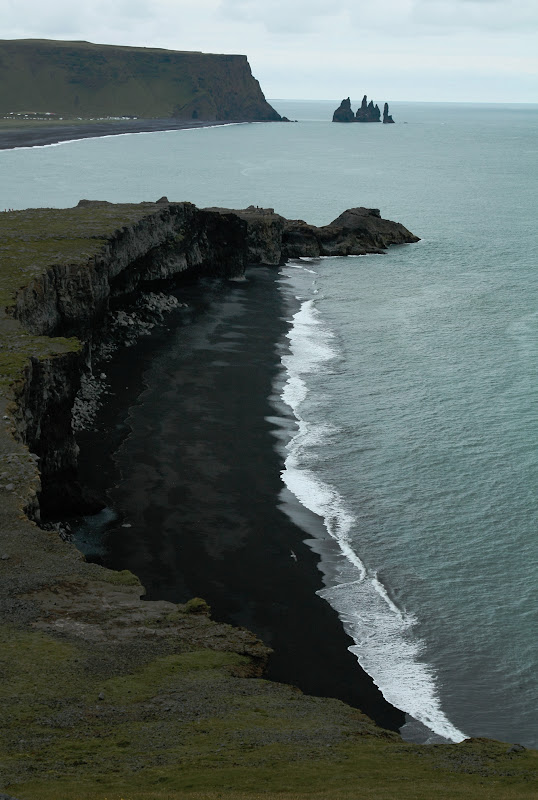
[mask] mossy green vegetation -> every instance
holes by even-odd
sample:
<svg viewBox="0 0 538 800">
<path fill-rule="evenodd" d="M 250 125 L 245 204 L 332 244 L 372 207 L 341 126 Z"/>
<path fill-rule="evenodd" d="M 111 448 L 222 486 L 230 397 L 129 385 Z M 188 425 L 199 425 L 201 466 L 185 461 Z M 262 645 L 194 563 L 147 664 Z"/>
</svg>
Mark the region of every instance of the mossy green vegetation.
<svg viewBox="0 0 538 800">
<path fill-rule="evenodd" d="M 101 251 L 114 232 L 134 223 L 158 209 L 153 203 L 141 204 L 112 204 L 94 205 L 64 209 L 30 209 L 19 211 L 0 212 L 0 306 L 9 306 L 13 302 L 16 292 L 54 266 L 79 265 L 86 263 Z"/>
<path fill-rule="evenodd" d="M 101 252 L 115 232 L 159 210 L 153 203 L 143 204 L 95 204 L 67 209 L 29 209 L 20 211 L 0 212 L 0 392 L 21 376 L 24 367 L 30 357 L 42 359 L 80 350 L 82 344 L 75 338 L 35 336 L 22 328 L 8 315 L 16 300 L 17 293 L 55 267 L 78 266 L 86 264 Z"/>
<path fill-rule="evenodd" d="M 192 679 L 194 675 L 197 682 L 210 678 L 215 670 L 240 666 L 249 662 L 247 657 L 234 653 L 203 650 L 160 657 L 136 672 L 112 678 L 102 683 L 103 708 L 129 705 L 149 701 L 160 693 L 172 690 L 177 684 L 179 679 Z M 86 698 L 91 702 L 91 697 Z"/>
<path fill-rule="evenodd" d="M 535 797 L 538 763 L 536 751 L 509 752 L 509 745 L 483 740 L 455 745 L 424 747 L 404 743 L 396 736 L 375 727 L 362 714 L 338 701 L 306 697 L 292 688 L 260 680 L 234 677 L 235 670 L 249 659 L 237 653 L 204 649 L 160 656 L 135 668 L 126 659 L 120 675 L 106 676 L 106 665 L 97 668 L 90 648 L 35 631 L 0 627 L 0 697 L 3 713 L 3 735 L 0 747 L 0 785 L 21 800 L 148 800 L 152 798 L 277 798 L 405 799 L 457 798 L 522 800 Z"/>
<path fill-rule="evenodd" d="M 185 612 L 193 614 L 210 614 L 210 608 L 207 602 L 202 598 L 196 597 L 190 599 L 185 605 Z"/>
<path fill-rule="evenodd" d="M 103 580 L 114 585 L 133 586 L 141 586 L 140 581 L 137 576 L 133 574 L 130 570 L 126 569 L 118 571 L 107 570 L 103 576 Z"/>
<path fill-rule="evenodd" d="M 76 338 L 54 337 L 49 338 L 45 337 L 35 336 L 26 332 L 22 329 L 16 332 L 2 330 L 2 321 L 0 316 L 0 393 L 4 393 L 13 382 L 20 378 L 24 368 L 30 358 L 44 359 L 54 357 L 69 352 L 79 352 L 82 346 L 80 341 Z"/>
</svg>

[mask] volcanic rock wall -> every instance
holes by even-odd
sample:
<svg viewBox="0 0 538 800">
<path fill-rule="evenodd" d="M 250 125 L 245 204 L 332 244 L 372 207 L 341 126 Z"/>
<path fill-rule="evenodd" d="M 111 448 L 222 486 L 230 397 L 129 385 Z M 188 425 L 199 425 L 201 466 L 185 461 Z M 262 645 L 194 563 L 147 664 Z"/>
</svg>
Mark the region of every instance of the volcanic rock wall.
<svg viewBox="0 0 538 800">
<path fill-rule="evenodd" d="M 27 343 L 28 359 L 22 362 L 22 374 L 11 386 L 15 400 L 13 416 L 17 438 L 40 459 L 43 510 L 60 514 L 85 507 L 82 493 L 76 482 L 77 447 L 71 423 L 71 412 L 84 370 L 91 370 L 93 346 L 101 337 L 112 304 L 135 302 L 140 293 L 159 283 L 188 275 L 230 278 L 241 277 L 247 264 L 279 265 L 291 257 L 380 253 L 389 245 L 418 240 L 400 224 L 382 219 L 376 209 L 351 208 L 331 224 L 318 228 L 298 219 L 290 221 L 268 209 L 253 207 L 235 212 L 228 209 L 199 209 L 189 203 L 170 203 L 164 197 L 156 203 L 125 205 L 96 201 L 81 201 L 76 209 L 32 209 L 1 216 L 0 235 L 5 241 L 5 265 L 14 264 L 10 276 L 13 292 L 3 324 L 18 325 L 22 334 L 15 333 L 14 351 L 31 333 L 35 338 Z M 38 355 L 42 341 L 59 343 L 59 349 Z"/>
</svg>

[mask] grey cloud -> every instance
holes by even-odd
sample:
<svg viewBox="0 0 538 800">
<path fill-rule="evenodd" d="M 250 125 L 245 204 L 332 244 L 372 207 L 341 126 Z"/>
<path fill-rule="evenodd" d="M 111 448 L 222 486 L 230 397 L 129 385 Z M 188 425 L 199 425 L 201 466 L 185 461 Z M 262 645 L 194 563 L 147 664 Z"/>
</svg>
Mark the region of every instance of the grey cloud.
<svg viewBox="0 0 538 800">
<path fill-rule="evenodd" d="M 538 3 L 534 0 L 378 0 L 374 3 L 354 0 L 336 0 L 332 3 L 325 0 L 268 0 L 219 0 L 219 13 L 222 18 L 246 24 L 255 24 L 272 33 L 299 33 L 311 31 L 321 27 L 330 20 L 335 25 L 341 18 L 343 36 L 347 33 L 346 26 L 350 25 L 358 31 L 382 31 L 395 36 L 410 35 L 439 34 L 461 30 L 519 30 L 526 31 L 538 27 Z"/>
<path fill-rule="evenodd" d="M 95 40 L 97 31 L 103 32 L 108 28 L 111 32 L 115 31 L 118 40 L 144 20 L 155 18 L 155 0 L 101 0 L 75 4 L 70 0 L 51 0 L 47 3 L 42 3 L 37 0 L 0 0 L 0 14 L 2 21 L 3 35 L 9 38 L 67 38 L 71 37 L 84 39 Z"/>
<path fill-rule="evenodd" d="M 488 30 L 511 31 L 527 31 L 538 28 L 538 5 L 535 0 L 458 0 L 416 0 L 412 13 L 412 18 L 415 23 L 423 27 L 436 29 L 440 31 L 464 30 L 469 29 L 482 32 Z"/>
<path fill-rule="evenodd" d="M 337 17 L 345 8 L 349 0 L 335 0 L 331 4 L 324 0 L 267 0 L 261 3 L 256 0 L 220 0 L 219 7 L 219 14 L 223 18 L 245 23 L 258 24 L 270 33 L 279 33 L 298 34 L 313 30 L 319 21 L 328 17 Z"/>
</svg>

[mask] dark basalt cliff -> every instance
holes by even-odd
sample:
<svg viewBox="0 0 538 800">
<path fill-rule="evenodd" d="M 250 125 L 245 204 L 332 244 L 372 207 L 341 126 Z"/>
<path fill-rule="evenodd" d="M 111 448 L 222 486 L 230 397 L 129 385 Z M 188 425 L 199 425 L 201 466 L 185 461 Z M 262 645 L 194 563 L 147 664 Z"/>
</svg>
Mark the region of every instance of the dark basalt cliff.
<svg viewBox="0 0 538 800">
<path fill-rule="evenodd" d="M 25 379 L 16 388 L 18 408 L 15 418 L 19 437 L 39 459 L 43 489 L 42 505 L 48 512 L 80 506 L 81 500 L 76 481 L 76 448 L 70 414 L 84 365 L 91 367 L 92 347 L 106 325 L 109 308 L 156 282 L 190 274 L 240 277 L 248 264 L 278 265 L 290 258 L 381 253 L 390 245 L 419 241 L 403 225 L 382 219 L 377 209 L 354 208 L 347 211 L 327 226 L 317 227 L 300 220 L 288 220 L 271 210 L 252 207 L 243 210 L 215 209 L 202 210 L 189 203 L 170 203 L 164 198 L 158 202 L 135 205 L 116 205 L 105 202 L 81 201 L 76 209 L 36 209 L 0 215 L 0 234 L 7 243 L 6 265 L 11 257 L 14 267 L 25 264 L 26 278 L 22 286 L 17 284 L 21 273 L 10 273 L 14 292 L 8 304 L 8 321 L 37 337 L 74 337 L 83 344 L 55 361 L 30 358 L 25 367 Z"/>
<path fill-rule="evenodd" d="M 0 45 L 0 115 L 42 112 L 59 117 L 92 117 L 96 116 L 214 120 L 280 120 L 280 116 L 266 101 L 258 82 L 252 75 L 246 56 L 188 52 L 47 40 L 1 40 Z"/>
<path fill-rule="evenodd" d="M 289 220 L 275 213 L 273 209 L 251 207 L 231 212 L 247 223 L 247 256 L 249 263 L 280 264 L 291 258 L 329 256 L 381 254 L 391 245 L 416 242 L 420 240 L 401 224 L 381 218 L 379 210 L 360 207 L 349 209 L 326 226 L 313 226 L 302 220 Z M 230 209 L 207 209 L 229 215 Z"/>
</svg>

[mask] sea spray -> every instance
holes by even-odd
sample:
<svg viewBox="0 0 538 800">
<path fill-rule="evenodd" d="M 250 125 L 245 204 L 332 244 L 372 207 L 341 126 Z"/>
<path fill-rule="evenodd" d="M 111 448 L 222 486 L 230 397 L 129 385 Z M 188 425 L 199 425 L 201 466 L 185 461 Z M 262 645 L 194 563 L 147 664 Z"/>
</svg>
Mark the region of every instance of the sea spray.
<svg viewBox="0 0 538 800">
<path fill-rule="evenodd" d="M 366 566 L 355 549 L 357 521 L 347 508 L 345 500 L 335 487 L 322 480 L 316 472 L 316 459 L 311 457 L 313 449 L 319 450 L 336 432 L 334 425 L 312 421 L 304 407 L 308 394 L 308 377 L 323 371 L 329 378 L 331 370 L 340 358 L 335 335 L 324 323 L 313 299 L 302 299 L 300 310 L 293 315 L 287 350 L 281 357 L 286 379 L 281 384 L 280 398 L 292 411 L 298 426 L 287 445 L 282 480 L 302 505 L 323 519 L 326 532 L 337 545 L 338 557 L 331 559 L 330 579 L 325 575 L 327 586 L 318 592 L 338 613 L 346 631 L 355 643 L 350 649 L 390 703 L 409 714 L 443 739 L 458 742 L 466 738 L 447 718 L 441 708 L 433 668 L 420 660 L 425 645 L 414 633 L 417 617 L 397 607 L 375 570 Z M 291 270 L 283 268 L 284 281 L 292 276 Z M 309 293 L 316 293 L 315 282 Z M 320 566 L 324 570 L 323 555 Z"/>
</svg>

